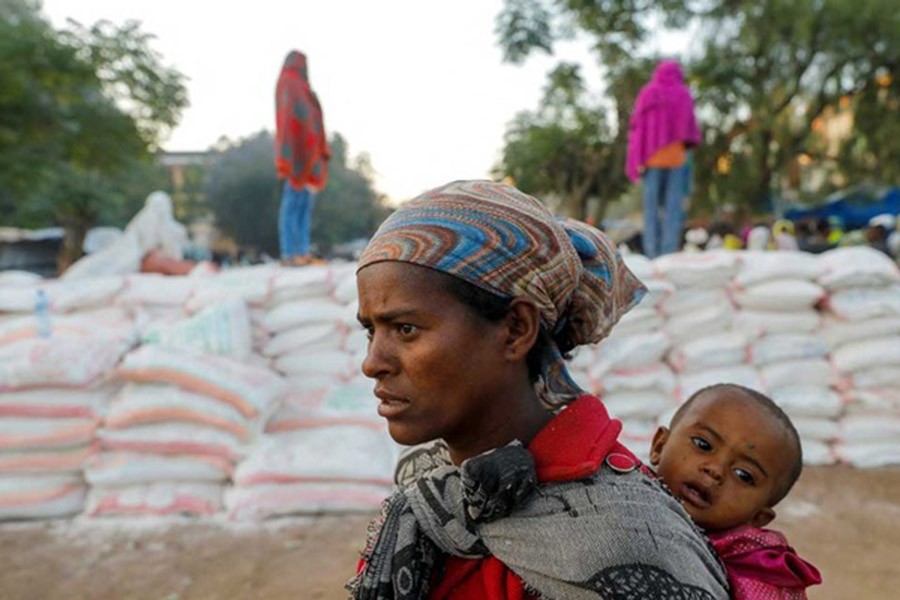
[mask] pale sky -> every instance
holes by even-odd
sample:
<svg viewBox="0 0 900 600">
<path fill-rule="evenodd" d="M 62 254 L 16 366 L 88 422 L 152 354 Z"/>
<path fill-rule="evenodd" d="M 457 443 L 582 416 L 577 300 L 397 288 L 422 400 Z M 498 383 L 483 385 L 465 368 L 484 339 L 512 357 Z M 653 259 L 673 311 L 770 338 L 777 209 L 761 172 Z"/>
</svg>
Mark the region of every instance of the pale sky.
<svg viewBox="0 0 900 600">
<path fill-rule="evenodd" d="M 569 43 L 554 57 L 535 55 L 522 66 L 504 64 L 493 30 L 503 0 L 455 0 L 449 3 L 418 0 L 259 0 L 236 2 L 201 0 L 44 0 L 43 11 L 58 28 L 70 17 L 87 25 L 103 18 L 118 24 L 130 19 L 141 21 L 143 30 L 156 36 L 152 47 L 162 54 L 163 62 L 186 74 L 190 104 L 173 134 L 162 144 L 165 150 L 205 150 L 224 135 L 234 140 L 274 126 L 274 85 L 286 53 L 295 48 L 308 55 L 311 84 L 321 100 L 327 132 L 341 132 L 349 143 L 351 155 L 368 152 L 377 175 L 376 187 L 394 201 L 405 200 L 425 190 L 455 179 L 486 177 L 498 157 L 506 125 L 519 110 L 535 109 L 548 71 L 560 58 L 583 61 L 591 89 L 602 89 L 601 77 L 584 44 Z"/>
</svg>

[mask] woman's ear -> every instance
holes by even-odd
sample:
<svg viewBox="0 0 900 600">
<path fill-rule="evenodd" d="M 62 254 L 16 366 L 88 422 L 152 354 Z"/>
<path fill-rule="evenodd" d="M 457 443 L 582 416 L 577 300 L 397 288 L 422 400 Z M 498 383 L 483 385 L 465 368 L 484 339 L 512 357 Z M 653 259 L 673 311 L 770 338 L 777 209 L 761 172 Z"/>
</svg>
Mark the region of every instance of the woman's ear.
<svg viewBox="0 0 900 600">
<path fill-rule="evenodd" d="M 649 458 L 651 465 L 656 466 L 660 461 L 661 453 L 668 439 L 670 433 L 669 429 L 663 426 L 660 426 L 654 435 L 651 446 L 651 450 L 649 456 Z"/>
<path fill-rule="evenodd" d="M 536 304 L 524 298 L 515 298 L 510 303 L 505 322 L 506 327 L 505 356 L 508 360 L 516 361 L 525 359 L 531 349 L 535 344 L 540 331 L 540 314 Z"/>
</svg>

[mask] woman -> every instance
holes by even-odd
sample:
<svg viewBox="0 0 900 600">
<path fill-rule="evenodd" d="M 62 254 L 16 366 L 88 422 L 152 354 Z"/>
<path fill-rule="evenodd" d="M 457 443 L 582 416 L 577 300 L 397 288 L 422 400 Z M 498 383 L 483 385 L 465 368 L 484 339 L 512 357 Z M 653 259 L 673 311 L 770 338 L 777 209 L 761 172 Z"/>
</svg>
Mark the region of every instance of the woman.
<svg viewBox="0 0 900 600">
<path fill-rule="evenodd" d="M 681 240 L 685 198 L 690 191 L 691 163 L 688 153 L 690 148 L 699 144 L 701 139 L 690 91 L 685 84 L 681 67 L 675 61 L 661 61 L 650 80 L 639 92 L 630 120 L 626 173 L 632 181 L 643 180 L 643 207 L 644 219 L 643 242 L 644 253 L 650 258 L 678 251 Z M 660 222 L 659 211 L 662 206 L 665 218 Z"/>
<path fill-rule="evenodd" d="M 276 86 L 276 120 L 275 165 L 279 180 L 284 180 L 279 217 L 279 231 L 281 259 L 284 264 L 295 265 L 309 264 L 312 260 L 310 253 L 310 235 L 314 196 L 327 182 L 330 153 L 324 127 L 321 106 L 309 83 L 306 55 L 292 50 L 286 58 Z"/>
<path fill-rule="evenodd" d="M 371 526 L 359 573 L 350 585 L 354 598 L 727 598 L 725 573 L 680 505 L 637 467 L 637 461 L 617 440 L 622 424 L 609 418 L 601 402 L 579 389 L 567 372 L 563 355 L 578 345 L 602 340 L 622 314 L 638 302 L 646 290 L 623 264 L 613 245 L 597 230 L 573 221 L 557 221 L 537 200 L 501 183 L 462 181 L 437 188 L 404 205 L 385 221 L 360 258 L 358 273 L 359 317 L 371 340 L 362 371 L 374 380 L 379 411 L 395 441 L 407 445 L 438 441 L 412 451 L 398 467 L 399 489 L 383 504 L 382 514 Z"/>
</svg>

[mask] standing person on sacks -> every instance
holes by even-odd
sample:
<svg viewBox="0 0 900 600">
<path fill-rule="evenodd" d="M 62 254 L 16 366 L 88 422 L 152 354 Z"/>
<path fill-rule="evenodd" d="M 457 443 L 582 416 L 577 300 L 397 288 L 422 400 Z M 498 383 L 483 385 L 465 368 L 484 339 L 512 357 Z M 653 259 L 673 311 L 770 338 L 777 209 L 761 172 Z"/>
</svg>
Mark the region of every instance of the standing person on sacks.
<svg viewBox="0 0 900 600">
<path fill-rule="evenodd" d="M 328 175 L 328 162 L 330 155 L 320 104 L 309 83 L 306 55 L 297 51 L 291 51 L 286 58 L 277 83 L 275 99 L 276 105 L 275 166 L 279 180 L 283 182 L 282 195 L 279 216 L 279 234 L 282 264 L 297 265 L 309 264 L 312 260 L 310 252 L 311 223 L 315 194 L 326 186 Z"/>
<path fill-rule="evenodd" d="M 642 598 L 727 599 L 726 574 L 704 538 L 679 503 L 640 468 L 639 462 L 618 440 L 622 423 L 609 417 L 602 401 L 580 389 L 567 372 L 564 356 L 579 345 L 601 341 L 622 315 L 639 302 L 646 290 L 624 264 L 614 246 L 601 232 L 580 222 L 555 219 L 542 203 L 512 187 L 486 181 L 457 181 L 428 192 L 402 206 L 383 223 L 363 253 L 358 265 L 359 319 L 370 339 L 363 372 L 374 380 L 379 412 L 396 442 L 410 447 L 397 464 L 397 488 L 369 529 L 358 573 L 348 586 L 354 599 L 521 599 Z"/>
<path fill-rule="evenodd" d="M 650 80 L 639 92 L 630 120 L 626 173 L 633 182 L 643 181 L 643 211 L 644 221 L 643 240 L 644 252 L 649 258 L 678 251 L 680 245 L 684 215 L 684 190 L 688 187 L 685 180 L 692 172 L 686 167 L 689 149 L 700 143 L 701 137 L 694 111 L 694 106 L 690 91 L 685 84 L 681 67 L 675 61 L 661 61 Z M 664 212 L 661 221 L 659 215 L 660 209 Z"/>
</svg>

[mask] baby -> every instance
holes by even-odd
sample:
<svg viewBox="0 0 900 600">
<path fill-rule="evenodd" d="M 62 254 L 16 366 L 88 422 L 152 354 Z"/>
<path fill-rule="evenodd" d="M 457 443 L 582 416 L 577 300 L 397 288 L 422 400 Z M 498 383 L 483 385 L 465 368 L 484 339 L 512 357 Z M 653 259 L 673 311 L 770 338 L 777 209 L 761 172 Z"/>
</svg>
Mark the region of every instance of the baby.
<svg viewBox="0 0 900 600">
<path fill-rule="evenodd" d="M 774 508 L 788 493 L 802 471 L 802 456 L 799 436 L 786 414 L 770 399 L 759 392 L 733 384 L 719 384 L 700 390 L 677 410 L 668 428 L 660 427 L 653 440 L 649 459 L 660 478 L 681 502 L 694 521 L 705 530 L 728 572 L 733 598 L 738 600 L 771 599 L 806 599 L 805 588 L 822 582 L 818 571 L 795 553 L 781 533 L 762 528 L 775 518 Z"/>
</svg>

